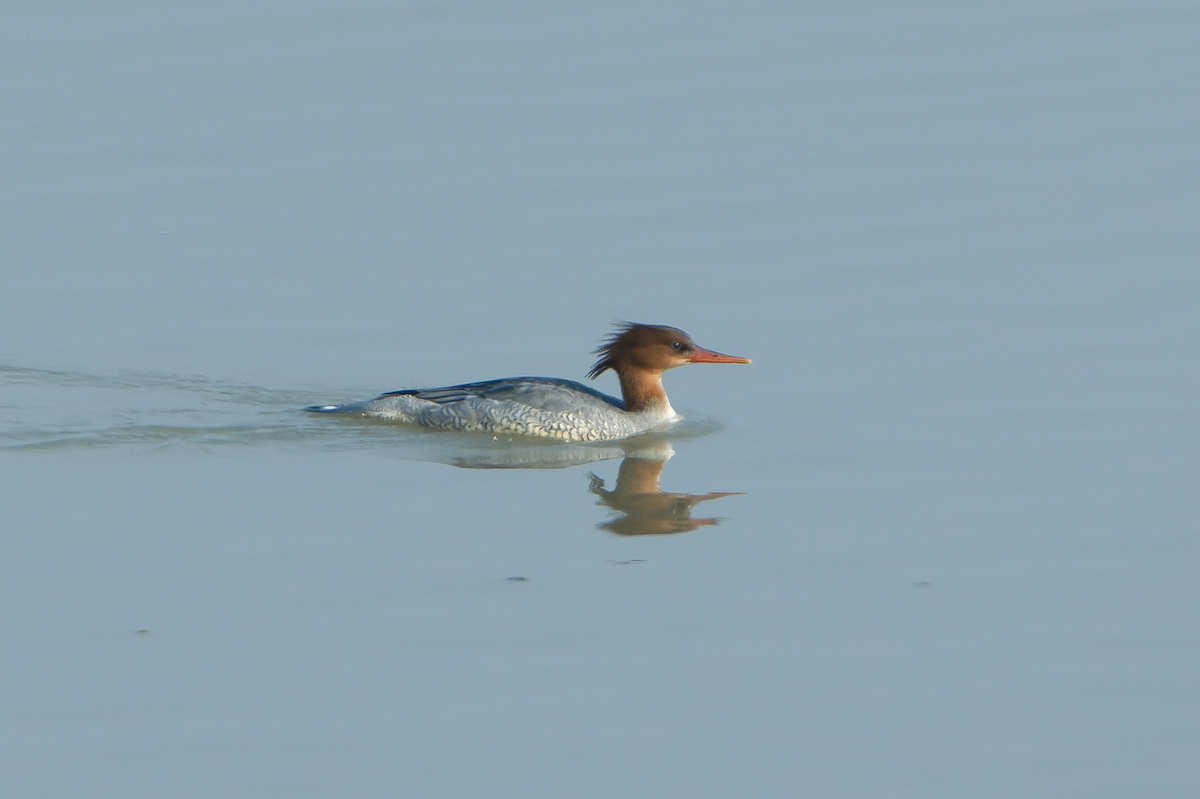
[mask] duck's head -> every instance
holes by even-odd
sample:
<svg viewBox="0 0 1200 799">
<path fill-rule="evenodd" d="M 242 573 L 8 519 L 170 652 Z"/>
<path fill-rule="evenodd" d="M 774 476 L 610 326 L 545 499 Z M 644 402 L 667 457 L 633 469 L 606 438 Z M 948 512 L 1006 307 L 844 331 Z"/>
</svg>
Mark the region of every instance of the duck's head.
<svg viewBox="0 0 1200 799">
<path fill-rule="evenodd" d="M 610 368 L 620 375 L 633 371 L 657 373 L 690 363 L 727 363 L 750 364 L 750 359 L 726 355 L 700 347 L 683 331 L 669 326 L 623 323 L 594 353 L 600 357 L 587 375 L 594 379 Z"/>
</svg>

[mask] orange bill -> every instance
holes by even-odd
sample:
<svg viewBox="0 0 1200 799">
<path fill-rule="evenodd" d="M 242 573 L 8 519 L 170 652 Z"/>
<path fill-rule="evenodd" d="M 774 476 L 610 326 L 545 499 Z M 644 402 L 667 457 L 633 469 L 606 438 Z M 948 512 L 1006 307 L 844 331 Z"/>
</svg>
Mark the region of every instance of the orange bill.
<svg viewBox="0 0 1200 799">
<path fill-rule="evenodd" d="M 749 364 L 753 361 L 747 358 L 732 356 L 709 350 L 696 346 L 688 361 L 692 363 L 724 363 Z"/>
</svg>

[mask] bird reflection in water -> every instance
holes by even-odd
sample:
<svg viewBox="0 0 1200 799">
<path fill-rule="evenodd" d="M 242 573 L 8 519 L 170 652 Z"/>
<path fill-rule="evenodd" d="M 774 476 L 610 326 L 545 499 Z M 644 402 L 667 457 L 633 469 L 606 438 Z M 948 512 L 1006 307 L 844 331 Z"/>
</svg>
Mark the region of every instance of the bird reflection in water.
<svg viewBox="0 0 1200 799">
<path fill-rule="evenodd" d="M 490 437 L 461 439 L 463 449 L 447 451 L 442 449 L 435 450 L 428 459 L 470 469 L 561 469 L 623 457 L 614 490 L 607 490 L 603 479 L 591 473 L 589 491 L 599 497 L 599 503 L 622 514 L 597 526 L 623 536 L 675 534 L 694 531 L 700 527 L 720 524 L 721 518 L 692 518 L 692 510 L 698 503 L 717 498 L 741 495 L 743 492 L 719 492 L 696 495 L 664 492 L 660 486 L 660 477 L 666 462 L 676 453 L 667 440 L 648 436 L 598 447 L 592 445 L 526 444 L 511 441 L 497 442 Z M 438 433 L 438 443 L 444 442 L 444 434 Z"/>
<path fill-rule="evenodd" d="M 722 520 L 718 518 L 692 518 L 692 509 L 700 502 L 723 497 L 739 495 L 744 492 L 718 492 L 699 495 L 664 492 L 660 486 L 660 477 L 667 459 L 627 456 L 620 466 L 614 490 L 606 490 L 604 481 L 593 473 L 590 477 L 589 491 L 600 498 L 598 504 L 605 505 L 623 514 L 597 526 L 622 536 L 674 534 L 693 531 L 702 526 L 716 525 Z"/>
</svg>

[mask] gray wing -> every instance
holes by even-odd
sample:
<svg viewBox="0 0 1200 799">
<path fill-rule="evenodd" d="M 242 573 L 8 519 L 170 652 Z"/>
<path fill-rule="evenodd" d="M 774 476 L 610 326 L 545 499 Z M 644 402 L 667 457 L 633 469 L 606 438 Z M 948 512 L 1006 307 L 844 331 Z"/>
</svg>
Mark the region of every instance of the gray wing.
<svg viewBox="0 0 1200 799">
<path fill-rule="evenodd" d="M 499 402 L 513 402 L 550 411 L 567 412 L 578 408 L 581 400 L 592 404 L 624 410 L 624 404 L 621 400 L 604 394 L 578 382 L 553 378 L 519 377 L 434 388 L 397 391 L 381 395 L 378 399 L 399 396 L 411 396 L 415 398 L 440 404 L 447 404 L 473 399 L 484 399 Z"/>
</svg>

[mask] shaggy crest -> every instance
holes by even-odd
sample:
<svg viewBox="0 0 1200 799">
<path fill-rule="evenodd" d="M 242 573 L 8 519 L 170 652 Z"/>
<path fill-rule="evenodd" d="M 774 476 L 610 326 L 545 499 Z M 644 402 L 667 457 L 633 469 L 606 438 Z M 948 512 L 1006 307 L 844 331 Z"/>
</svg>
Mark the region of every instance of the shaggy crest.
<svg viewBox="0 0 1200 799">
<path fill-rule="evenodd" d="M 599 347 L 591 353 L 600 357 L 587 374 L 587 378 L 594 379 L 615 366 L 615 361 L 613 357 L 614 351 L 621 337 L 639 325 L 631 322 L 619 322 L 615 331 L 605 338 Z"/>
</svg>

